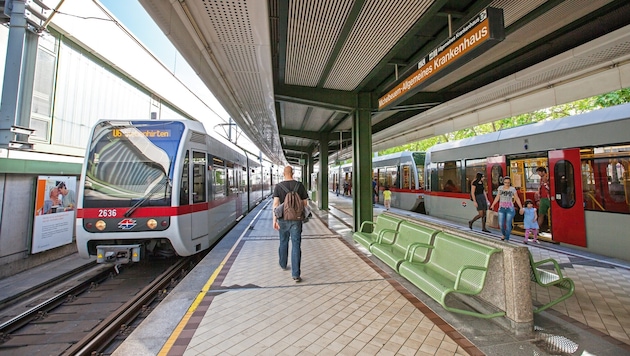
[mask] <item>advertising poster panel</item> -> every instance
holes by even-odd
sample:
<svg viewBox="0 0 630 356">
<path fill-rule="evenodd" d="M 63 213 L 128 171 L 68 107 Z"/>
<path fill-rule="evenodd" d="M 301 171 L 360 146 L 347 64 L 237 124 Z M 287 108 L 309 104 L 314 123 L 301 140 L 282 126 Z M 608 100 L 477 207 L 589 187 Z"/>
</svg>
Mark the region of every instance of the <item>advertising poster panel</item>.
<svg viewBox="0 0 630 356">
<path fill-rule="evenodd" d="M 39 176 L 37 181 L 34 224 L 31 249 L 31 253 L 39 253 L 57 247 L 72 243 L 73 239 L 76 205 L 76 177 L 66 176 Z"/>
</svg>

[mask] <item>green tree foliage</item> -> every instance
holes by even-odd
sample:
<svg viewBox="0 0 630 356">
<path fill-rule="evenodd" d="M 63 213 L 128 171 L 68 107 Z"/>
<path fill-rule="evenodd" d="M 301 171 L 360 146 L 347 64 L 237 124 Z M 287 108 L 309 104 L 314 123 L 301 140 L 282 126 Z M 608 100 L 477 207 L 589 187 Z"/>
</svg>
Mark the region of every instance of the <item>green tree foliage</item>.
<svg viewBox="0 0 630 356">
<path fill-rule="evenodd" d="M 382 155 L 404 151 L 425 151 L 435 144 L 452 141 L 484 134 L 518 126 L 575 115 L 603 108 L 622 104 L 626 103 L 630 103 L 630 88 L 626 88 L 598 96 L 588 98 L 565 104 L 554 106 L 550 108 L 540 110 L 507 118 L 465 129 L 437 136 L 416 142 L 380 151 L 378 155 Z"/>
</svg>

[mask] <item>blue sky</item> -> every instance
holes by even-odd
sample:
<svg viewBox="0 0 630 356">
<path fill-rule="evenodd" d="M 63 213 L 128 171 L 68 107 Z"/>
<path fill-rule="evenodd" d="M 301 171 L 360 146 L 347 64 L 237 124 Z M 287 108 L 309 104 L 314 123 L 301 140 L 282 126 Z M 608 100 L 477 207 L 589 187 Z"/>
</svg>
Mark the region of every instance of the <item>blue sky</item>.
<svg viewBox="0 0 630 356">
<path fill-rule="evenodd" d="M 177 60 L 183 60 L 174 47 L 160 29 L 154 22 L 137 0 L 99 0 L 103 5 L 128 29 L 146 46 L 169 68 L 174 72 Z"/>
</svg>

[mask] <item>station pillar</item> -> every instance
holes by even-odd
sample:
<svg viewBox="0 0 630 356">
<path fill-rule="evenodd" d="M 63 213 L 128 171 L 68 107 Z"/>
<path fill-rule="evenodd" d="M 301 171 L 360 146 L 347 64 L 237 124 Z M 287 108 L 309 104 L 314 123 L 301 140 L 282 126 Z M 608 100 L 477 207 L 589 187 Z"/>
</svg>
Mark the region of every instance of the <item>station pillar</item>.
<svg viewBox="0 0 630 356">
<path fill-rule="evenodd" d="M 359 93 L 357 97 L 357 107 L 353 116 L 352 133 L 353 165 L 353 210 L 354 226 L 355 232 L 361 225 L 363 221 L 373 221 L 373 204 L 374 200 L 373 196 L 372 179 L 372 141 L 371 118 L 371 93 Z"/>
<path fill-rule="evenodd" d="M 38 36 L 28 30 L 25 12 L 25 0 L 12 0 L 11 5 L 11 11 L 3 82 L 2 86 L 0 112 L 0 147 L 10 147 L 11 143 L 22 142 L 18 146 L 28 145 L 28 133 L 16 133 L 12 130 L 12 126 L 29 129 L 32 92 L 32 86 L 37 48 Z M 5 6 L 10 3 L 6 2 Z"/>
<path fill-rule="evenodd" d="M 321 210 L 328 210 L 329 200 L 328 193 L 328 159 L 329 151 L 328 153 L 329 133 L 320 133 L 319 145 L 320 149 L 319 156 L 319 177 L 317 186 L 318 208 Z"/>
</svg>

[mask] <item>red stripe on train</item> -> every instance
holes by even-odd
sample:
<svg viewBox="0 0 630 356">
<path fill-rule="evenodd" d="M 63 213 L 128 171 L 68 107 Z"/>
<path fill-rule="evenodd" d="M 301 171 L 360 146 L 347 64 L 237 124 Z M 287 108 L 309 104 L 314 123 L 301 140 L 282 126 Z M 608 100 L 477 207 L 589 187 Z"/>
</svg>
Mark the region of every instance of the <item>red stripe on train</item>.
<svg viewBox="0 0 630 356">
<path fill-rule="evenodd" d="M 133 213 L 133 217 L 178 216 L 206 210 L 209 210 L 209 203 L 201 203 L 176 207 L 145 207 L 137 208 Z M 130 210 L 129 206 L 124 208 L 91 208 L 77 209 L 77 218 L 93 219 L 100 218 L 104 218 L 123 217 L 126 212 Z"/>
<path fill-rule="evenodd" d="M 447 192 L 439 192 L 425 191 L 424 194 L 430 196 L 448 197 L 453 198 L 469 199 L 469 201 L 471 197 L 469 193 L 465 193 Z"/>
</svg>

